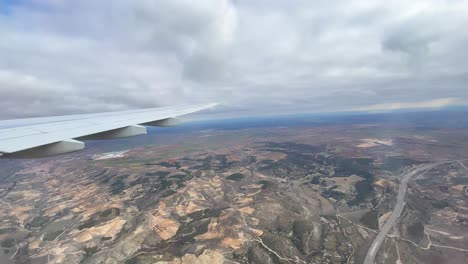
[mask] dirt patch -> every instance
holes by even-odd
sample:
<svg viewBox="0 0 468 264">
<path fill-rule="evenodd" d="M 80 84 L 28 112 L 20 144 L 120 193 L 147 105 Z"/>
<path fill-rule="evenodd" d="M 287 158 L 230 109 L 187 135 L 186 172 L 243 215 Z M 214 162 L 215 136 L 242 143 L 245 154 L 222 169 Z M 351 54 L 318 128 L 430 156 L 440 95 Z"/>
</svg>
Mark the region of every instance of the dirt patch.
<svg viewBox="0 0 468 264">
<path fill-rule="evenodd" d="M 362 148 L 366 148 L 378 146 L 391 146 L 393 145 L 393 141 L 390 139 L 384 139 L 368 138 L 364 138 L 366 139 L 361 139 L 361 141 L 362 143 L 357 145 L 357 147 Z"/>
</svg>

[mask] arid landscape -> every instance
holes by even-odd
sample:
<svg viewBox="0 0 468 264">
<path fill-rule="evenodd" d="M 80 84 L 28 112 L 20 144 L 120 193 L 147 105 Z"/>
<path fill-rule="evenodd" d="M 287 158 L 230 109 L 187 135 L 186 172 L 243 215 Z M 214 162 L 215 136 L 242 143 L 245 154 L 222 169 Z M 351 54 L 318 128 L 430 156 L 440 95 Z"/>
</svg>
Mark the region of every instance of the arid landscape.
<svg viewBox="0 0 468 264">
<path fill-rule="evenodd" d="M 187 125 L 184 129 L 191 132 L 154 133 L 139 143 L 124 140 L 100 142 L 90 146 L 89 150 L 52 158 L 33 160 L 0 160 L 0 221 L 1 263 L 179 263 L 362 263 L 374 257 L 376 263 L 466 263 L 468 257 L 468 127 L 435 126 L 426 122 L 420 125 L 401 122 L 383 122 L 358 119 L 345 124 L 335 123 L 311 124 L 288 122 L 255 126 L 226 127 L 222 125 L 210 125 L 209 129 Z M 108 151 L 114 144 L 120 144 L 117 150 Z M 401 212 L 397 212 L 399 199 L 401 195 Z"/>
</svg>

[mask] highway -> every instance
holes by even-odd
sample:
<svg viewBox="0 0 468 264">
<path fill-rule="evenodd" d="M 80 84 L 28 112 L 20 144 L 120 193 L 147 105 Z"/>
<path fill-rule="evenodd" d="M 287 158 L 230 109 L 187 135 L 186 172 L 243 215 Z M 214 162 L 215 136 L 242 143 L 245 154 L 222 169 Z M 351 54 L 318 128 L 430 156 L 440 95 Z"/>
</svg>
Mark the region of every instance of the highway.
<svg viewBox="0 0 468 264">
<path fill-rule="evenodd" d="M 403 210 L 405 204 L 404 200 L 407 189 L 407 186 L 409 179 L 418 173 L 432 168 L 439 164 L 431 164 L 419 166 L 403 173 L 401 176 L 402 179 L 398 191 L 397 202 L 393 211 L 390 217 L 384 225 L 370 247 L 363 263 L 366 264 L 374 264 L 375 258 L 378 251 L 381 245 L 391 229 L 393 228 L 396 222 L 400 216 Z"/>
</svg>

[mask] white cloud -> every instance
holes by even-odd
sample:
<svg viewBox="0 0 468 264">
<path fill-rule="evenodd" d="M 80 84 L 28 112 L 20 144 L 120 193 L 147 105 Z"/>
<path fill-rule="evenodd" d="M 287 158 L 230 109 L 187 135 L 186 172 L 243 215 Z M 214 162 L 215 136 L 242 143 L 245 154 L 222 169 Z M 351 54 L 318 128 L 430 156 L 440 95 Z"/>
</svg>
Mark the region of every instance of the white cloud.
<svg viewBox="0 0 468 264">
<path fill-rule="evenodd" d="M 55 114 L 62 114 L 217 101 L 226 104 L 222 113 L 240 114 L 306 111 L 339 111 L 358 108 L 370 104 L 389 106 L 409 102 L 432 101 L 441 98 L 457 98 L 449 104 L 468 99 L 468 54 L 462 50 L 468 45 L 468 34 L 463 29 L 468 22 L 468 3 L 464 1 L 448 1 L 428 0 L 377 2 L 368 0 L 348 1 L 318 1 L 296 0 L 290 1 L 206 0 L 198 1 L 180 0 L 94 1 L 90 0 L 74 1 L 61 0 L 45 1 L 30 0 L 8 6 L 6 13 L 0 13 L 0 101 L 2 108 L 0 118 Z"/>
<path fill-rule="evenodd" d="M 393 110 L 408 109 L 429 108 L 431 109 L 444 107 L 458 103 L 462 103 L 456 98 L 442 98 L 438 99 L 425 101 L 411 102 L 397 102 L 377 104 L 360 107 L 351 108 L 354 111 L 384 111 Z"/>
</svg>

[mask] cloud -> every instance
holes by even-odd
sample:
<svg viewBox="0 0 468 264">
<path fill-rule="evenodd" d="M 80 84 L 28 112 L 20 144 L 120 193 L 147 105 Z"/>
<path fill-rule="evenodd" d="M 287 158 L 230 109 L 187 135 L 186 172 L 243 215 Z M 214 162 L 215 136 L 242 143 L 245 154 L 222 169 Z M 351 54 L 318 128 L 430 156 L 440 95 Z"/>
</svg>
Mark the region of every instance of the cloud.
<svg viewBox="0 0 468 264">
<path fill-rule="evenodd" d="M 453 104 L 462 103 L 455 98 L 442 98 L 438 99 L 425 101 L 413 102 L 399 102 L 387 103 L 377 104 L 360 107 L 356 107 L 351 110 L 355 111 L 387 111 L 391 110 L 410 109 L 431 108 L 429 109 L 445 107 Z"/>
<path fill-rule="evenodd" d="M 445 98 L 468 99 L 468 54 L 461 51 L 468 45 L 468 33 L 462 30 L 468 22 L 468 4 L 464 1 L 407 1 L 377 2 L 368 0 L 346 1 L 294 1 L 200 0 L 72 1 L 63 0 L 41 1 L 30 0 L 9 3 L 0 14 L 0 94 L 1 118 L 93 112 L 217 101 L 225 106 L 217 112 L 219 116 L 305 112 L 343 111 L 369 105 L 430 101 Z"/>
</svg>

